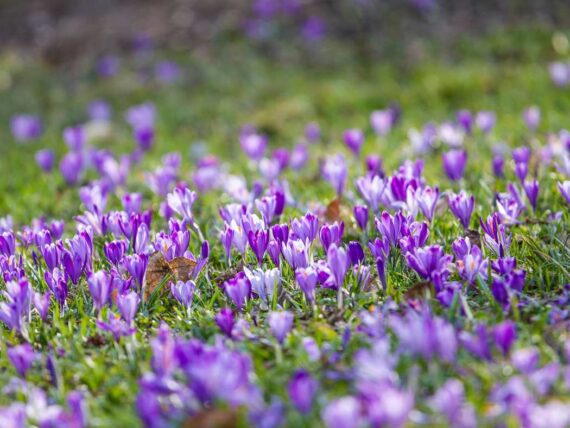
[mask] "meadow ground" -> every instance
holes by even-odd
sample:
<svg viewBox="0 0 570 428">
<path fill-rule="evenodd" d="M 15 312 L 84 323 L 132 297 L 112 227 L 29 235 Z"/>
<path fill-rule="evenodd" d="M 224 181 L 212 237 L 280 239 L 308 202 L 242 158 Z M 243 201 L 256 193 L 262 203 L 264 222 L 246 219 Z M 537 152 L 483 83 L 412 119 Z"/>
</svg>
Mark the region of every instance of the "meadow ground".
<svg viewBox="0 0 570 428">
<path fill-rule="evenodd" d="M 242 46 L 216 55 L 155 52 L 145 57 L 124 57 L 118 73 L 105 79 L 88 67 L 60 72 L 8 53 L 0 57 L 0 166 L 1 264 L 3 273 L 0 342 L 1 421 L 25 420 L 43 426 L 126 426 L 216 426 L 249 426 L 394 426 L 409 425 L 444 426 L 569 424 L 570 356 L 568 326 L 570 295 L 569 205 L 570 143 L 570 87 L 554 85 L 547 66 L 560 55 L 552 31 L 538 28 L 505 31 L 456 42 L 450 52 L 426 45 L 414 60 L 397 56 L 387 62 L 363 63 L 339 56 L 323 64 L 271 60 Z M 10 118 L 23 112 L 40 115 L 44 131 L 31 141 L 19 142 L 9 133 Z M 153 66 L 165 58 L 176 61 L 182 73 L 170 83 L 153 79 Z M 37 151 L 51 149 L 57 159 L 53 171 L 43 172 L 36 162 Z M 185 275 L 170 266 L 177 259 L 203 268 Z M 367 226 L 360 228 L 353 207 L 367 207 Z M 386 121 L 371 127 L 370 114 L 379 109 Z M 441 163 L 449 155 L 468 154 L 465 172 L 457 158 Z M 230 241 L 231 261 L 227 260 L 221 232 Z M 142 207 L 126 201 L 131 194 L 142 195 Z M 95 100 L 103 100 L 98 114 L 87 107 Z M 53 220 L 64 220 L 66 230 L 62 233 Z M 289 222 L 287 238 L 277 225 Z M 62 130 L 82 124 L 64 138 Z M 59 161 L 69 161 L 61 175 Z"/>
</svg>

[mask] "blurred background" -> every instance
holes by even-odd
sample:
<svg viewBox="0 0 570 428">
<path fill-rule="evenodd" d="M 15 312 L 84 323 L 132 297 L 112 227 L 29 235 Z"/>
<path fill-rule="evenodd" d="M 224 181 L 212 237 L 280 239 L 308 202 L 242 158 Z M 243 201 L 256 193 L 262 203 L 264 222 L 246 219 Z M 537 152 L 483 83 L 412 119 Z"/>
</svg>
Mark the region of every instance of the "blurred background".
<svg viewBox="0 0 570 428">
<path fill-rule="evenodd" d="M 368 61 L 382 59 L 387 55 L 398 56 L 402 59 L 416 59 L 425 53 L 427 44 L 436 43 L 443 52 L 456 49 L 457 39 L 507 28 L 517 28 L 522 32 L 530 27 L 565 28 L 570 25 L 570 3 L 566 0 L 160 0 L 1 0 L 0 5 L 0 42 L 2 49 L 16 49 L 22 54 L 35 56 L 54 66 L 76 64 L 105 55 L 119 55 L 127 52 L 148 50 L 152 47 L 181 51 L 207 51 L 218 54 L 220 48 L 245 44 L 273 58 L 315 60 L 330 62 L 336 60 L 330 56 L 349 56 L 353 59 Z M 513 55 L 522 47 L 516 45 L 496 54 Z M 516 39 L 518 45 L 526 42 L 523 37 Z"/>
</svg>

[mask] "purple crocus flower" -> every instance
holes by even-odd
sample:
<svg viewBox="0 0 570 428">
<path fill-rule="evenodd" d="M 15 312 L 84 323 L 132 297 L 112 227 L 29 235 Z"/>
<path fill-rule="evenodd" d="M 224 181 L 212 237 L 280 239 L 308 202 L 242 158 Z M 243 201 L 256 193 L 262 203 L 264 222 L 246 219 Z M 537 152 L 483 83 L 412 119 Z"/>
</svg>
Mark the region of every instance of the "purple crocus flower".
<svg viewBox="0 0 570 428">
<path fill-rule="evenodd" d="M 473 122 L 473 117 L 472 113 L 468 110 L 461 110 L 457 112 L 456 117 L 457 122 L 464 130 L 467 134 L 471 134 L 472 130 Z"/>
<path fill-rule="evenodd" d="M 523 112 L 523 118 L 524 122 L 529 130 L 534 131 L 537 129 L 541 119 L 541 113 L 540 109 L 536 106 L 532 106 L 528 108 Z"/>
<path fill-rule="evenodd" d="M 320 41 L 325 36 L 326 30 L 325 22 L 320 18 L 316 16 L 310 16 L 304 23 L 301 30 L 301 33 L 304 39 L 308 42 L 314 43 Z"/>
<path fill-rule="evenodd" d="M 110 292 L 111 288 L 111 277 L 107 272 L 103 271 L 98 271 L 93 273 L 89 276 L 87 280 L 89 289 L 93 300 L 94 305 L 98 312 L 106 305 L 109 299 Z"/>
<path fill-rule="evenodd" d="M 313 122 L 306 124 L 305 131 L 305 137 L 309 143 L 317 143 L 321 136 L 321 134 L 320 128 L 318 124 L 319 123 Z"/>
<path fill-rule="evenodd" d="M 114 336 L 115 341 L 119 341 L 121 337 L 125 337 L 133 335 L 135 333 L 136 329 L 132 327 L 118 316 L 113 314 L 109 314 L 108 322 L 97 320 L 96 325 L 102 330 L 110 332 Z"/>
<path fill-rule="evenodd" d="M 494 176 L 498 178 L 503 178 L 504 176 L 504 165 L 505 161 L 503 156 L 499 154 L 493 157 L 492 162 L 492 168 Z"/>
<path fill-rule="evenodd" d="M 387 135 L 391 130 L 394 123 L 394 119 L 393 110 L 389 109 L 383 110 L 377 110 L 372 112 L 370 116 L 370 122 L 373 129 L 376 134 L 383 137 Z"/>
<path fill-rule="evenodd" d="M 470 219 L 473 211 L 474 205 L 474 199 L 473 195 L 469 196 L 466 192 L 462 190 L 457 194 L 451 194 L 448 199 L 448 204 L 450 209 L 454 215 L 460 222 L 466 231 L 469 227 Z"/>
<path fill-rule="evenodd" d="M 74 185 L 78 183 L 82 176 L 83 172 L 83 156 L 79 153 L 73 152 L 69 152 L 64 156 L 60 162 L 60 170 L 61 174 L 65 181 L 69 185 Z"/>
<path fill-rule="evenodd" d="M 231 248 L 233 240 L 234 234 L 234 233 L 233 229 L 226 224 L 224 229 L 220 234 L 220 239 L 224 248 L 226 255 L 228 262 L 231 258 Z"/>
<path fill-rule="evenodd" d="M 141 290 L 143 285 L 144 278 L 148 262 L 148 256 L 144 254 L 134 254 L 125 256 L 122 260 L 122 264 L 129 273 L 136 283 L 139 290 Z"/>
<path fill-rule="evenodd" d="M 364 133 L 359 129 L 348 129 L 343 134 L 343 139 L 345 144 L 351 151 L 356 157 L 360 156 L 361 149 L 364 143 Z"/>
<path fill-rule="evenodd" d="M 499 349 L 504 355 L 508 355 L 512 345 L 516 340 L 516 326 L 511 320 L 507 320 L 497 325 L 493 328 L 493 336 L 496 344 Z"/>
<path fill-rule="evenodd" d="M 31 367 L 37 356 L 31 345 L 27 343 L 19 345 L 7 349 L 7 355 L 9 360 L 19 375 L 23 378 L 25 378 L 26 374 Z"/>
<path fill-rule="evenodd" d="M 132 323 L 135 318 L 138 308 L 140 302 L 140 298 L 137 292 L 131 290 L 127 293 L 117 295 L 116 305 L 122 317 L 128 325 L 132 325 Z"/>
<path fill-rule="evenodd" d="M 55 164 L 55 153 L 50 149 L 44 149 L 36 152 L 35 156 L 35 160 L 37 164 L 44 172 L 48 173 L 52 171 Z"/>
<path fill-rule="evenodd" d="M 496 116 L 494 112 L 490 111 L 481 111 L 477 113 L 475 120 L 476 125 L 482 132 L 486 134 L 490 133 L 495 125 L 496 121 Z"/>
<path fill-rule="evenodd" d="M 297 410 L 301 413 L 306 414 L 311 411 L 316 393 L 318 388 L 318 383 L 308 371 L 302 369 L 296 371 L 293 375 L 288 384 L 289 399 Z"/>
<path fill-rule="evenodd" d="M 294 218 L 291 222 L 291 238 L 296 239 L 307 240 L 311 243 L 316 237 L 318 232 L 319 220 L 315 215 L 309 212 L 299 219 L 300 218 Z M 289 231 L 286 225 L 281 225 L 281 231 L 272 228 L 274 235 L 279 242 L 287 242 Z"/>
<path fill-rule="evenodd" d="M 41 319 L 45 321 L 47 317 L 49 311 L 49 307 L 51 302 L 51 296 L 49 292 L 43 294 L 35 292 L 32 298 L 33 304 L 39 314 Z"/>
<path fill-rule="evenodd" d="M 516 165 L 517 164 L 521 163 L 525 164 L 528 164 L 530 160 L 532 153 L 530 148 L 525 146 L 521 146 L 514 149 L 513 148 L 512 154 L 512 158 Z"/>
<path fill-rule="evenodd" d="M 463 384 L 458 379 L 449 379 L 439 388 L 435 394 L 429 401 L 430 406 L 436 411 L 444 415 L 447 419 L 450 426 L 465 427 L 476 426 L 476 422 L 474 409 L 465 403 L 465 390 Z"/>
<path fill-rule="evenodd" d="M 386 211 L 384 211 L 379 218 L 375 218 L 376 228 L 383 238 L 388 240 L 389 243 L 393 246 L 397 245 L 404 234 L 407 224 L 407 220 L 401 212 L 401 211 L 392 216 Z"/>
<path fill-rule="evenodd" d="M 358 190 L 361 195 L 373 212 L 377 212 L 381 203 L 385 191 L 387 186 L 385 181 L 377 175 L 373 176 L 368 175 L 368 176 L 358 178 L 355 183 Z"/>
<path fill-rule="evenodd" d="M 309 265 L 310 257 L 310 243 L 308 240 L 304 241 L 300 239 L 289 239 L 287 243 L 282 243 L 281 249 L 283 256 L 289 265 L 294 269 L 301 267 L 306 267 Z"/>
<path fill-rule="evenodd" d="M 269 313 L 268 318 L 268 323 L 272 333 L 276 340 L 282 345 L 286 337 L 293 327 L 293 323 L 294 317 L 292 313 L 288 311 L 274 311 Z"/>
<path fill-rule="evenodd" d="M 235 323 L 235 319 L 233 311 L 229 308 L 226 307 L 221 309 L 215 317 L 215 321 L 217 325 L 220 329 L 226 336 L 231 337 L 233 328 Z"/>
<path fill-rule="evenodd" d="M 113 265 L 118 266 L 122 259 L 127 249 L 128 243 L 123 240 L 116 240 L 114 241 L 106 242 L 104 245 L 104 253 L 106 257 Z"/>
<path fill-rule="evenodd" d="M 456 261 L 456 266 L 460 276 L 469 283 L 474 283 L 478 275 L 485 275 L 488 264 L 481 251 L 476 245 L 471 245 L 469 238 L 458 238 L 453 242 L 452 247 L 457 260 Z"/>
<path fill-rule="evenodd" d="M 20 114 L 12 117 L 10 125 L 11 125 L 11 131 L 14 138 L 17 142 L 27 142 L 39 138 L 43 131 L 43 127 L 41 121 L 38 116 L 27 114 Z"/>
<path fill-rule="evenodd" d="M 173 61 L 165 60 L 160 62 L 155 66 L 154 73 L 157 81 L 167 84 L 173 83 L 179 79 L 181 74 L 181 70 L 177 63 Z"/>
<path fill-rule="evenodd" d="M 50 290 L 54 295 L 59 304 L 63 308 L 65 304 L 68 292 L 68 282 L 65 273 L 58 268 L 54 268 L 52 272 L 46 271 L 44 273 L 44 278 Z"/>
<path fill-rule="evenodd" d="M 329 182 L 339 196 L 343 193 L 346 183 L 348 172 L 345 158 L 340 153 L 335 156 L 331 156 L 324 160 L 321 171 L 324 179 Z"/>
<path fill-rule="evenodd" d="M 304 167 L 307 163 L 309 159 L 309 152 L 308 148 L 306 144 L 301 143 L 296 145 L 291 152 L 290 160 L 289 164 L 292 170 L 298 171 Z"/>
<path fill-rule="evenodd" d="M 241 311 L 247 300 L 249 300 L 251 293 L 251 284 L 243 272 L 240 272 L 231 279 L 224 283 L 224 289 L 226 293 L 230 298 L 239 310 Z"/>
<path fill-rule="evenodd" d="M 433 188 L 428 186 L 416 193 L 417 202 L 419 207 L 423 214 L 428 220 L 430 222 L 432 221 L 434 216 L 435 210 L 439 197 L 439 189 L 437 186 Z"/>
<path fill-rule="evenodd" d="M 259 134 L 255 133 L 250 133 L 244 134 L 240 136 L 240 143 L 241 147 L 244 152 L 250 159 L 259 161 L 264 155 L 267 145 L 267 138 L 264 136 Z"/>
<path fill-rule="evenodd" d="M 321 228 L 319 232 L 319 237 L 325 251 L 328 251 L 329 247 L 333 244 L 340 245 L 344 231 L 344 221 L 335 222 L 331 225 L 325 223 Z"/>
<path fill-rule="evenodd" d="M 186 222 L 193 223 L 193 217 L 192 208 L 197 198 L 196 193 L 187 188 L 180 188 L 176 187 L 173 192 L 167 195 L 167 202 L 170 209 L 182 217 Z"/>
<path fill-rule="evenodd" d="M 369 175 L 376 176 L 384 177 L 383 164 L 382 158 L 380 156 L 372 154 L 367 156 L 365 160 L 366 169 Z"/>
<path fill-rule="evenodd" d="M 324 423 L 327 428 L 351 428 L 358 427 L 362 424 L 361 409 L 360 403 L 355 397 L 349 396 L 345 396 L 329 402 L 323 411 L 321 416 Z"/>
<path fill-rule="evenodd" d="M 534 211 L 536 212 L 537 203 L 540 186 L 538 180 L 525 180 L 524 185 L 524 190 L 527 197 Z"/>
<path fill-rule="evenodd" d="M 310 266 L 309 267 L 301 268 L 296 269 L 295 273 L 295 277 L 298 284 L 300 288 L 303 292 L 309 302 L 313 302 L 315 298 L 315 291 L 317 283 L 317 273 L 314 267 Z"/>
<path fill-rule="evenodd" d="M 354 213 L 354 217 L 358 226 L 361 230 L 366 230 L 367 225 L 369 217 L 369 212 L 367 207 L 363 205 L 355 205 L 353 211 Z"/>
<path fill-rule="evenodd" d="M 570 205 L 570 180 L 565 180 L 567 181 L 559 182 L 558 181 L 557 186 L 560 193 L 569 205 Z"/>
<path fill-rule="evenodd" d="M 341 247 L 337 247 L 337 244 L 333 243 L 328 247 L 327 254 L 327 262 L 328 266 L 331 271 L 334 278 L 336 287 L 339 291 L 339 295 L 340 295 L 345 276 L 347 272 L 349 265 L 349 260 L 346 251 Z"/>
<path fill-rule="evenodd" d="M 359 265 L 364 259 L 364 252 L 360 243 L 356 241 L 351 241 L 348 246 L 348 257 L 350 261 L 351 265 Z"/>
<path fill-rule="evenodd" d="M 248 240 L 249 244 L 253 251 L 257 259 L 260 267 L 262 265 L 264 256 L 266 252 L 269 241 L 269 232 L 265 230 L 260 230 L 256 231 L 249 231 L 248 236 Z"/>
<path fill-rule="evenodd" d="M 142 195 L 139 193 L 127 193 L 121 198 L 121 202 L 124 210 L 128 215 L 135 213 L 141 213 Z"/>
<path fill-rule="evenodd" d="M 98 99 L 90 102 L 87 107 L 87 114 L 90 120 L 97 121 L 108 121 L 111 117 L 111 109 L 108 103 L 103 100 Z"/>
<path fill-rule="evenodd" d="M 417 272 L 422 278 L 431 279 L 435 273 L 445 272 L 449 263 L 451 262 L 453 256 L 445 255 L 443 248 L 438 245 L 434 245 L 421 248 L 417 248 L 412 252 L 408 252 L 406 255 L 406 260 L 409 266 Z"/>
<path fill-rule="evenodd" d="M 68 147 L 71 152 L 81 152 L 85 146 L 86 140 L 86 136 L 85 131 L 83 126 L 79 125 L 65 128 L 63 132 L 63 138 L 65 143 Z"/>
<path fill-rule="evenodd" d="M 567 86 L 570 82 L 570 64 L 561 62 L 554 62 L 549 65 L 549 73 L 551 78 L 555 85 L 560 87 Z"/>
<path fill-rule="evenodd" d="M 443 167 L 446 174 L 449 179 L 453 181 L 458 181 L 463 177 L 467 161 L 467 152 L 464 150 L 451 150 L 442 154 Z"/>
<path fill-rule="evenodd" d="M 171 292 L 174 298 L 185 307 L 189 309 L 191 305 L 193 300 L 194 292 L 196 285 L 194 281 L 188 280 L 190 281 L 179 281 L 170 284 Z"/>
</svg>

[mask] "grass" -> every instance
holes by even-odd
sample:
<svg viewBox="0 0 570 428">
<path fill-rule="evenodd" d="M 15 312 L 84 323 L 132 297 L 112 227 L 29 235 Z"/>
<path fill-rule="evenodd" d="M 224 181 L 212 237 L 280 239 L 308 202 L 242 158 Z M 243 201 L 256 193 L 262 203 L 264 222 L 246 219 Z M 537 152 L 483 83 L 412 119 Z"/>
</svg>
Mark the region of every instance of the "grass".
<svg viewBox="0 0 570 428">
<path fill-rule="evenodd" d="M 10 54 L 0 57 L 0 123 L 6 124 L 12 114 L 24 112 L 40 113 L 47 130 L 39 141 L 18 146 L 4 129 L 0 149 L 0 215 L 11 214 L 19 228 L 38 216 L 66 219 L 68 236 L 74 231 L 71 219 L 81 211 L 77 188 L 67 188 L 59 174 L 43 175 L 32 158 L 37 149 L 49 147 L 61 156 L 65 149 L 61 136 L 62 128 L 86 121 L 85 105 L 95 97 L 109 101 L 114 111 L 111 133 L 94 144 L 121 153 L 135 148 L 122 114 L 129 106 L 151 100 L 158 110 L 157 140 L 154 148 L 128 178 L 128 190 L 143 192 L 146 206 L 155 210 L 154 231 L 166 225 L 156 214 L 161 200 L 144 186 L 142 174 L 158 165 L 163 154 L 178 150 L 183 158 L 182 179 L 187 181 L 201 152 L 217 154 L 234 174 L 244 174 L 250 183 L 259 176 L 240 150 L 238 138 L 241 125 L 252 123 L 269 136 L 270 147 L 291 147 L 302 135 L 307 122 L 317 121 L 323 132 L 323 143 L 314 149 L 308 166 L 303 171 L 286 173 L 297 204 L 287 208 L 285 218 L 301 215 L 316 201 L 326 206 L 336 195 L 318 176 L 318 159 L 334 151 L 342 151 L 342 131 L 356 126 L 366 130 L 365 154 L 381 154 L 388 174 L 413 154 L 408 149 L 408 128 L 420 128 L 429 121 L 454 120 L 456 109 L 495 110 L 499 121 L 489 137 L 477 134 L 465 143 L 470 156 L 467 177 L 456 185 L 446 180 L 441 169 L 440 151 L 427 156 L 425 174 L 430 184 L 446 189 L 466 188 L 476 196 L 475 220 L 491 213 L 495 191 L 505 191 L 505 183 L 491 177 L 491 146 L 502 141 L 510 147 L 544 144 L 548 133 L 567 127 L 570 104 L 569 89 L 555 88 L 548 75 L 547 63 L 554 55 L 548 30 L 495 33 L 477 41 L 459 41 L 450 56 L 429 47 L 424 49 L 424 59 L 418 62 L 342 63 L 330 67 L 275 63 L 245 49 L 228 52 L 223 59 L 165 53 L 184 66 L 183 82 L 167 85 L 139 82 L 132 60 L 117 77 L 104 81 L 88 70 L 60 72 Z M 50 398 L 62 404 L 68 391 L 80 388 L 86 392 L 92 426 L 136 426 L 140 424 L 133 405 L 142 373 L 148 371 L 152 353 L 148 343 L 162 320 L 182 335 L 210 341 L 217 331 L 212 318 L 228 299 L 202 276 L 198 284 L 200 291 L 189 315 L 169 298 L 159 298 L 139 312 L 135 337 L 116 343 L 97 329 L 92 304 L 84 279 L 71 292 L 68 311 L 43 323 L 34 317 L 29 330 L 29 341 L 46 356 L 54 354 L 56 385 L 45 366 L 38 366 L 28 374 L 28 381 L 49 391 Z M 303 366 L 320 375 L 322 392 L 336 396 L 352 391 L 348 379 L 355 354 L 366 341 L 357 335 L 343 345 L 344 327 L 356 325 L 359 312 L 386 301 L 382 293 L 358 290 L 346 301 L 343 314 L 335 314 L 336 292 L 321 290 L 319 296 L 320 316 L 313 316 L 295 283 L 292 270 L 284 268 L 282 285 L 290 298 L 282 304 L 296 314 L 296 329 L 280 356 L 266 331 L 263 312 L 251 301 L 246 316 L 252 323 L 253 338 L 235 345 L 252 356 L 258 384 L 268 397 L 275 394 L 285 398 L 283 387 L 296 367 Z M 433 310 L 469 332 L 478 321 L 490 324 L 513 318 L 519 326 L 517 347 L 535 345 L 540 349 L 543 362 L 557 361 L 562 334 L 553 330 L 554 346 L 544 337 L 551 305 L 569 281 L 570 253 L 568 249 L 568 209 L 555 186 L 561 177 L 550 170 L 542 170 L 538 214 L 524 214 L 522 224 L 513 227 L 512 253 L 527 272 L 525 292 L 529 300 L 518 312 L 503 312 L 483 291 L 470 294 L 467 302 L 474 318 L 470 320 L 458 307 L 446 311 L 432 301 Z M 494 386 L 510 378 L 510 366 L 478 360 L 463 352 L 456 363 L 465 371 L 467 396 L 481 414 L 486 414 L 487 398 Z M 215 283 L 228 269 L 216 234 L 221 225 L 217 212 L 218 206 L 231 200 L 216 193 L 199 196 L 195 215 L 212 248 L 208 270 L 209 280 Z M 447 377 L 457 374 L 455 366 L 424 361 L 414 362 L 408 356 L 399 360 L 399 367 L 415 366 L 421 377 L 403 369 L 403 382 L 416 383 L 419 411 L 428 412 L 424 398 L 432 394 Z M 404 115 L 401 123 L 386 139 L 374 136 L 368 125 L 370 111 L 398 102 Z M 428 244 L 440 243 L 450 254 L 452 241 L 463 232 L 449 211 L 445 209 L 432 226 Z M 397 300 L 405 304 L 405 293 L 419 281 L 401 256 L 390 265 L 388 274 Z M 302 336 L 312 336 L 320 344 L 342 353 L 337 364 L 309 361 L 301 345 Z M 0 384 L 7 384 L 14 374 L 4 350 L 23 339 L 2 326 L 0 350 Z M 528 132 L 521 118 L 522 110 L 531 105 L 539 106 L 544 116 L 536 135 Z M 344 206 L 351 207 L 357 196 L 350 183 L 363 172 L 361 164 L 349 159 L 349 192 L 345 195 Z M 287 426 L 315 426 L 318 410 L 305 418 L 289 410 Z M 26 270 L 35 287 L 46 290 L 41 270 L 29 261 Z M 364 240 L 346 215 L 347 229 L 345 240 Z M 548 214 L 563 211 L 561 223 L 548 222 Z M 118 195 L 110 195 L 109 210 L 121 207 Z M 108 268 L 108 263 L 100 256 L 95 257 L 95 269 Z M 508 179 L 515 180 L 511 164 L 506 165 Z M 199 253 L 199 244 L 193 236 L 191 250 Z M 10 404 L 12 397 L 0 396 L 0 404 Z M 102 249 L 104 238 L 97 238 L 95 246 Z M 329 372 L 341 377 L 340 381 L 328 377 Z M 556 389 L 563 398 L 563 386 Z"/>
</svg>

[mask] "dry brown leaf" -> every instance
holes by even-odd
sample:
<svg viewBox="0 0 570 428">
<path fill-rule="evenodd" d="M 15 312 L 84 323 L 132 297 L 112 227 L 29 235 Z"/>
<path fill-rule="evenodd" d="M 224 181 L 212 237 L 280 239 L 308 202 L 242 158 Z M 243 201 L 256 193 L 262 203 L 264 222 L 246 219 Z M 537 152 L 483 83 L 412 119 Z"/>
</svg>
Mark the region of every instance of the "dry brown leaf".
<svg viewBox="0 0 570 428">
<path fill-rule="evenodd" d="M 425 298 L 427 294 L 433 295 L 433 289 L 432 285 L 430 281 L 422 281 L 416 283 L 406 291 L 405 296 L 406 300 L 417 299 Z"/>
<path fill-rule="evenodd" d="M 481 248 L 481 237 L 478 231 L 473 229 L 468 229 L 466 234 L 472 244 L 476 245 Z"/>
<path fill-rule="evenodd" d="M 326 220 L 332 222 L 337 221 L 340 219 L 341 209 L 341 203 L 340 198 L 336 197 L 338 198 L 333 199 L 327 206 L 326 208 L 325 215 Z"/>
<path fill-rule="evenodd" d="M 169 275 L 173 281 L 187 281 L 196 265 L 196 261 L 183 257 L 177 257 L 170 261 L 166 261 L 161 251 L 157 251 L 150 256 L 143 284 L 144 299 L 147 301 L 153 293 Z"/>
<path fill-rule="evenodd" d="M 229 410 L 212 409 L 203 411 L 187 419 L 183 424 L 183 428 L 234 428 L 238 426 L 238 413 L 235 409 Z"/>
</svg>

